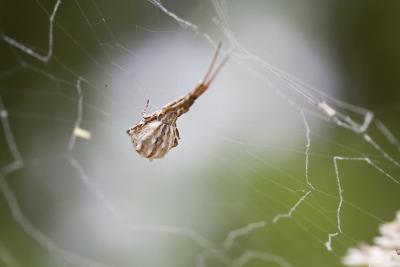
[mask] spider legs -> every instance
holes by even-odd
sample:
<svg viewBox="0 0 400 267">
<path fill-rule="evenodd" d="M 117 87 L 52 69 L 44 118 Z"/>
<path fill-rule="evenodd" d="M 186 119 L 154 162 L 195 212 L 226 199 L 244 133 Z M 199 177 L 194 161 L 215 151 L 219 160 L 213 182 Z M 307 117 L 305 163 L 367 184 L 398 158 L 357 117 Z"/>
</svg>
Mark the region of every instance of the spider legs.
<svg viewBox="0 0 400 267">
<path fill-rule="evenodd" d="M 150 101 L 151 100 L 147 99 L 146 104 L 142 112 L 141 113 L 142 117 L 145 117 L 146 115 L 146 113 L 149 107 Z"/>
</svg>

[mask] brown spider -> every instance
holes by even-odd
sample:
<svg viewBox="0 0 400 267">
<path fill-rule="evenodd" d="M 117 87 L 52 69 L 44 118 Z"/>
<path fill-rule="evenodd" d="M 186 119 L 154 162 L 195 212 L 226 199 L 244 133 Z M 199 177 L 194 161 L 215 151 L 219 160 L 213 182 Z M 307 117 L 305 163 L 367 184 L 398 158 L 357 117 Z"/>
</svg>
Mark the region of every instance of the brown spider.
<svg viewBox="0 0 400 267">
<path fill-rule="evenodd" d="M 126 131 L 129 136 L 137 152 L 142 156 L 151 160 L 164 157 L 171 148 L 178 146 L 179 132 L 176 125 L 177 118 L 189 111 L 190 108 L 198 97 L 204 93 L 208 89 L 210 85 L 229 58 L 227 55 L 216 68 L 214 72 L 213 71 L 221 46 L 221 43 L 219 43 L 206 74 L 201 83 L 185 95 L 170 103 L 164 106 L 159 110 L 149 115 L 143 114 L 143 119 L 131 127 Z"/>
</svg>

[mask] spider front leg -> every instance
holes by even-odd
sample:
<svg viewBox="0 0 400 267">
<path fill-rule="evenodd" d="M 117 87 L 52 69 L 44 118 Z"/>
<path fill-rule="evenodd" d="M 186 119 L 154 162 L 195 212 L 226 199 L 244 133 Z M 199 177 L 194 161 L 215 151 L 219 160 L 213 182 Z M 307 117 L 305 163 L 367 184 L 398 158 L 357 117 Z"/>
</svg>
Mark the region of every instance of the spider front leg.
<svg viewBox="0 0 400 267">
<path fill-rule="evenodd" d="M 142 112 L 141 113 L 141 114 L 143 118 L 146 117 L 146 114 L 149 107 L 150 101 L 151 100 L 147 99 L 146 104 Z"/>
</svg>

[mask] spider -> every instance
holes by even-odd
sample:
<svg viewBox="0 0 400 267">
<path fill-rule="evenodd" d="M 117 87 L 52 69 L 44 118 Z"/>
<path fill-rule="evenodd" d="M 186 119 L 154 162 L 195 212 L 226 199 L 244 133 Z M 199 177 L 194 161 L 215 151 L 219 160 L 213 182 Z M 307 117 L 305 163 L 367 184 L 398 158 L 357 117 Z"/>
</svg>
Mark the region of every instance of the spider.
<svg viewBox="0 0 400 267">
<path fill-rule="evenodd" d="M 229 56 L 225 56 L 221 62 L 216 67 L 213 72 L 221 47 L 221 43 L 219 43 L 209 66 L 203 79 L 200 84 L 183 96 L 167 104 L 157 111 L 149 115 L 142 113 L 143 117 L 139 122 L 131 127 L 126 131 L 129 136 L 136 151 L 143 157 L 151 160 L 164 157 L 168 152 L 170 150 L 178 145 L 178 141 L 180 138 L 176 123 L 177 119 L 182 115 L 188 111 L 198 97 L 202 95 L 208 88 L 229 58 Z M 146 107 L 148 106 L 148 101 Z"/>
</svg>

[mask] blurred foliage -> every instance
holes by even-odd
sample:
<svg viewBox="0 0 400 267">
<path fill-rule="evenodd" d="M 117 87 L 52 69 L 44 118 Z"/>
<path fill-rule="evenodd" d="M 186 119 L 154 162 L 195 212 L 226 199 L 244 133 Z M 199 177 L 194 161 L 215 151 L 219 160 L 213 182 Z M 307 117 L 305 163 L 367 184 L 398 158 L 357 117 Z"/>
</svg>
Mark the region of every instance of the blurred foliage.
<svg viewBox="0 0 400 267">
<path fill-rule="evenodd" d="M 344 234 L 334 240 L 335 252 L 327 252 L 323 243 L 327 238 L 327 231 L 336 231 L 337 186 L 331 159 L 311 156 L 312 178 L 314 185 L 321 190 L 314 193 L 296 212 L 291 220 L 283 220 L 242 238 L 240 243 L 233 247 L 231 256 L 239 256 L 244 250 L 259 250 L 277 254 L 297 266 L 341 266 L 340 259 L 347 249 L 361 241 L 370 241 L 377 233 L 379 224 L 392 219 L 400 203 L 399 189 L 383 179 L 378 172 L 367 167 L 366 163 L 340 163 L 344 174 L 342 178 L 346 201 L 342 213 Z M 342 75 L 346 101 L 372 109 L 389 125 L 396 136 L 400 136 L 399 118 L 400 50 L 400 1 L 353 0 L 349 1 L 302 1 L 286 1 L 283 6 L 288 9 L 293 8 L 301 15 L 302 11 L 319 19 L 309 21 L 322 24 L 314 26 L 314 35 L 326 41 L 334 52 Z M 254 158 L 244 155 L 242 149 L 232 149 L 230 163 L 215 161 L 199 177 L 203 183 L 208 183 L 213 196 L 202 208 L 214 211 L 216 221 L 221 223 L 218 232 L 213 232 L 199 223 L 197 230 L 214 240 L 223 240 L 227 232 L 241 225 L 267 218 L 272 218 L 278 213 L 288 211 L 303 193 L 299 191 L 297 197 L 276 184 L 302 189 L 304 162 L 304 154 L 294 154 L 283 162 L 273 162 L 280 151 L 268 151 L 264 149 Z M 30 159 L 36 154 L 47 155 L 46 139 L 54 135 L 66 140 L 75 117 L 75 103 L 62 100 L 56 95 L 43 97 L 27 96 L 31 89 L 46 93 L 69 86 L 55 81 L 45 85 L 37 73 L 24 71 L 5 78 L 0 76 L 0 93 L 11 115 L 10 119 L 15 136 L 25 158 Z M 107 59 L 100 56 L 88 64 L 84 59 L 88 50 L 101 54 L 97 40 L 92 37 L 89 29 L 80 26 L 86 23 L 74 1 L 63 1 L 61 12 L 56 17 L 54 58 L 84 76 L 91 72 L 93 61 L 99 70 Z M 35 1 L 13 0 L 0 0 L 0 34 L 12 35 L 16 39 L 42 51 L 47 47 L 48 18 Z M 40 177 L 40 162 L 33 162 L 35 171 L 21 169 L 6 178 L 15 190 L 25 215 L 47 234 L 51 235 L 52 215 L 56 208 L 52 206 L 52 200 L 64 192 L 49 192 Z M 106 13 L 107 21 L 115 35 L 122 36 L 121 43 L 140 42 L 142 37 L 133 29 L 138 25 L 149 25 L 168 28 L 176 23 L 145 1 L 96 1 Z M 4 199 L 0 197 L 0 251 L 3 243 L 18 260 L 20 266 L 53 266 L 58 262 L 56 253 L 47 253 L 12 221 L 9 209 Z M 374 154 L 354 134 L 331 127 L 327 139 L 314 136 L 313 152 L 332 156 L 348 150 L 328 141 L 333 139 L 338 143 L 349 144 L 367 154 Z M 68 80 L 72 75 L 51 62 L 44 66 L 0 41 L 0 74 L 14 68 L 20 59 Z M 200 1 L 170 1 L 162 1 L 178 14 L 209 15 L 211 6 Z M 169 253 L 176 255 L 176 262 L 168 263 L 172 266 L 193 266 L 193 260 L 199 251 L 186 242 L 175 240 L 175 249 Z M 73 197 L 61 205 L 66 209 L 79 205 L 79 196 L 85 190 L 64 181 L 65 192 L 71 192 Z M 98 14 L 89 1 L 77 1 L 92 24 L 98 23 Z M 0 131 L 0 166 L 4 165 L 12 159 L 6 148 L 5 135 Z M 41 141 L 32 146 L 27 146 L 29 136 L 39 136 Z M 83 45 L 83 49 L 76 49 L 71 42 L 70 34 Z M 107 30 L 99 26 L 99 39 L 107 39 Z M 47 10 L 52 10 L 54 1 L 40 1 Z M 40 120 L 20 121 L 21 117 L 40 116 Z M 88 250 L 95 257 L 108 259 L 109 256 Z M 246 266 L 265 266 L 265 262 L 255 261 Z M 35 201 L 41 209 L 31 210 L 30 204 Z M 219 262 L 210 261 L 208 266 L 222 266 Z M 278 170 L 272 166 L 284 166 L 284 172 Z M 325 7 L 321 16 L 316 7 Z M 390 154 L 399 155 L 388 146 Z M 221 169 L 220 165 L 237 167 Z M 72 90 L 66 97 L 76 96 Z M 60 143 L 58 150 L 66 150 Z M 236 1 L 226 1 L 228 6 Z M 398 169 L 392 169 L 393 173 L 399 173 Z"/>
<path fill-rule="evenodd" d="M 340 62 L 341 69 L 343 74 L 346 78 L 346 86 L 347 98 L 349 102 L 366 106 L 373 110 L 384 110 L 395 105 L 398 109 L 400 94 L 398 87 L 400 77 L 397 72 L 400 68 L 400 53 L 399 49 L 400 41 L 400 36 L 398 31 L 400 24 L 400 18 L 398 15 L 400 11 L 400 2 L 393 0 L 383 2 L 372 0 L 361 1 L 356 0 L 354 1 L 333 1 L 333 5 L 331 11 L 330 21 L 332 32 L 332 43 L 337 52 L 337 58 Z"/>
</svg>

